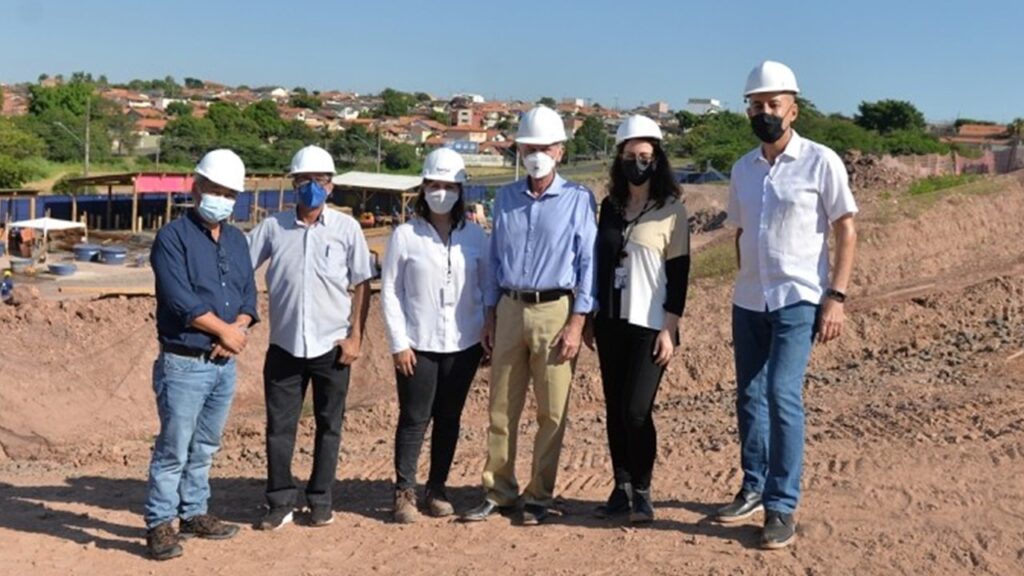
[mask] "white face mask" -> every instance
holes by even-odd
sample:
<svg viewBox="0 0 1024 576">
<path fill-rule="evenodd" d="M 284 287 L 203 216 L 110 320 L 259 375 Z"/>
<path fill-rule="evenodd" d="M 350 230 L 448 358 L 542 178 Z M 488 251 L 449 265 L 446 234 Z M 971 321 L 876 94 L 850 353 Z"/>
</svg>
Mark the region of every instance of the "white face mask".
<svg viewBox="0 0 1024 576">
<path fill-rule="evenodd" d="M 428 206 L 432 212 L 439 214 L 446 214 L 450 212 L 458 199 L 459 195 L 457 190 L 449 188 L 441 188 L 426 191 L 424 196 Z"/>
<path fill-rule="evenodd" d="M 556 165 L 556 161 L 552 157 L 545 153 L 541 152 L 535 152 L 526 156 L 523 160 L 524 167 L 529 175 L 535 179 L 543 178 L 551 173 Z"/>
<path fill-rule="evenodd" d="M 201 217 L 212 225 L 227 219 L 233 213 L 235 200 L 225 197 L 209 194 L 202 194 L 200 203 L 198 207 L 198 212 Z"/>
</svg>

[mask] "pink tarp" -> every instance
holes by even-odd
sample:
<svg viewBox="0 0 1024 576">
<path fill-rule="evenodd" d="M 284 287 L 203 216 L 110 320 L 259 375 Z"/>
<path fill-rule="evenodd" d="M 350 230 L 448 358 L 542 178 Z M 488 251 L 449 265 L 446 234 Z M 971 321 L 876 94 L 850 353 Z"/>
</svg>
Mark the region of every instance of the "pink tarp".
<svg viewBox="0 0 1024 576">
<path fill-rule="evenodd" d="M 135 185 L 138 192 L 143 193 L 181 193 L 190 192 L 193 178 L 192 175 L 171 174 L 167 175 L 155 174 L 142 174 L 136 177 Z"/>
</svg>

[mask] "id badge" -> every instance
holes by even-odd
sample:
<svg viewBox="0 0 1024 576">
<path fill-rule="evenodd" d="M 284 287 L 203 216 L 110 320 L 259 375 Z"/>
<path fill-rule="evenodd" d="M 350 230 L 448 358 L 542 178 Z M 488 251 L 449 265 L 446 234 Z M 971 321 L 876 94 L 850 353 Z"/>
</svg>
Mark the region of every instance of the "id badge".
<svg viewBox="0 0 1024 576">
<path fill-rule="evenodd" d="M 614 288 L 619 290 L 626 288 L 627 282 L 628 277 L 626 268 L 619 266 L 614 271 Z"/>
<path fill-rule="evenodd" d="M 451 306 L 455 304 L 455 287 L 453 282 L 446 282 L 441 290 L 441 304 L 445 306 Z"/>
</svg>

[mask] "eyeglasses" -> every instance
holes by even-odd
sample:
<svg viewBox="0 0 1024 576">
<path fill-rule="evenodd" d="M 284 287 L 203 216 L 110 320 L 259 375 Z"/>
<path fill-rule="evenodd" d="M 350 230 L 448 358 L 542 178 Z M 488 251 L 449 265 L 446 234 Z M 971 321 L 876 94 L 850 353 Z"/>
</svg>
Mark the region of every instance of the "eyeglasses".
<svg viewBox="0 0 1024 576">
<path fill-rule="evenodd" d="M 301 175 L 293 177 L 293 182 L 296 186 L 300 186 L 312 181 L 324 186 L 330 183 L 332 179 L 329 175 Z"/>
<path fill-rule="evenodd" d="M 643 164 L 647 164 L 651 163 L 654 159 L 654 155 L 644 154 L 639 155 L 624 155 L 620 158 L 625 162 L 639 162 Z"/>
</svg>

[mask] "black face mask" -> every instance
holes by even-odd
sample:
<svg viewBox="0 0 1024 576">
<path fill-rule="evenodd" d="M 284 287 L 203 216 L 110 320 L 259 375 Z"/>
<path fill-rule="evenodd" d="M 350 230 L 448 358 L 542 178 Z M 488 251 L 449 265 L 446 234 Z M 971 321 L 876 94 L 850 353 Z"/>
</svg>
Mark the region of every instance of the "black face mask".
<svg viewBox="0 0 1024 576">
<path fill-rule="evenodd" d="M 785 133 L 783 126 L 783 118 L 765 113 L 759 113 L 751 118 L 751 127 L 756 136 L 764 143 L 771 144 L 779 140 Z"/>
<path fill-rule="evenodd" d="M 632 184 L 638 186 L 643 184 L 649 180 L 653 174 L 657 163 L 653 160 L 646 164 L 640 162 L 635 160 L 631 161 L 623 160 L 622 163 L 623 170 L 627 180 Z"/>
</svg>

